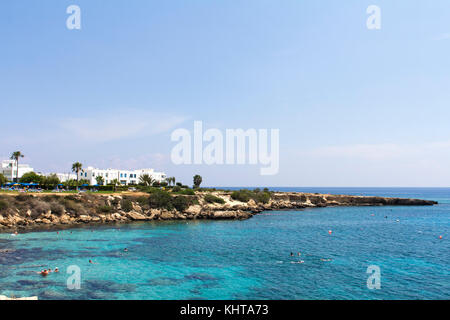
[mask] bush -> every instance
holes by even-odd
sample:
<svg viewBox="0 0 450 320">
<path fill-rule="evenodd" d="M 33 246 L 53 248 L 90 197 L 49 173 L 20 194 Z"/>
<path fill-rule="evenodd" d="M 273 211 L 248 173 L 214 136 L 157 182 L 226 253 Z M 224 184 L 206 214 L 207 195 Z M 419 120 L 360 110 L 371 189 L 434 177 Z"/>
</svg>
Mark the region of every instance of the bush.
<svg viewBox="0 0 450 320">
<path fill-rule="evenodd" d="M 186 190 L 182 190 L 181 193 L 181 194 L 188 195 L 195 195 L 195 194 L 194 190 L 190 189 L 184 189 Z"/>
<path fill-rule="evenodd" d="M 106 205 L 104 205 L 97 208 L 98 212 L 103 213 L 111 213 L 114 209 L 113 207 Z"/>
<path fill-rule="evenodd" d="M 181 191 L 181 187 L 177 185 L 178 186 L 174 186 L 172 189 L 172 192 L 180 192 Z"/>
<path fill-rule="evenodd" d="M 151 194 L 149 200 L 149 204 L 151 208 L 155 208 L 171 210 L 173 209 L 172 197 L 168 192 L 161 190 L 157 190 Z"/>
<path fill-rule="evenodd" d="M 174 198 L 173 197 L 172 203 L 174 208 L 180 212 L 184 212 L 189 206 L 189 200 L 186 198 L 182 196 L 178 196 Z"/>
<path fill-rule="evenodd" d="M 124 210 L 126 212 L 130 212 L 133 208 L 132 201 L 127 199 L 128 200 L 122 200 L 122 205 L 121 203 L 122 210 Z"/>
<path fill-rule="evenodd" d="M 138 198 L 137 197 L 137 202 L 138 202 L 140 206 L 145 206 L 149 204 L 149 199 L 146 197 L 142 196 Z"/>
<path fill-rule="evenodd" d="M 25 194 L 20 194 L 18 195 L 17 195 L 15 199 L 20 202 L 24 202 L 32 198 L 33 197 Z"/>
<path fill-rule="evenodd" d="M 223 204 L 225 203 L 224 199 L 221 198 L 213 195 L 211 194 L 207 194 L 206 196 L 205 194 L 204 200 L 208 203 L 216 203 Z"/>
<path fill-rule="evenodd" d="M 234 201 L 235 200 L 242 202 L 247 202 L 251 199 L 252 199 L 257 203 L 267 203 L 270 201 L 271 195 L 269 192 L 261 192 L 258 188 L 253 191 L 252 191 L 244 189 L 243 190 L 235 191 L 232 192 L 231 197 Z"/>
<path fill-rule="evenodd" d="M 9 206 L 7 202 L 3 200 L 0 200 L 0 211 L 6 210 L 8 207 Z"/>
<path fill-rule="evenodd" d="M 248 190 L 241 190 L 239 191 L 233 191 L 231 195 L 231 197 L 234 201 L 235 200 L 242 202 L 248 202 L 250 199 L 250 195 Z"/>
<path fill-rule="evenodd" d="M 64 212 L 64 207 L 60 204 L 56 202 L 54 202 L 50 204 L 50 209 L 52 212 L 52 214 L 59 215 L 59 216 L 63 214 Z"/>
</svg>

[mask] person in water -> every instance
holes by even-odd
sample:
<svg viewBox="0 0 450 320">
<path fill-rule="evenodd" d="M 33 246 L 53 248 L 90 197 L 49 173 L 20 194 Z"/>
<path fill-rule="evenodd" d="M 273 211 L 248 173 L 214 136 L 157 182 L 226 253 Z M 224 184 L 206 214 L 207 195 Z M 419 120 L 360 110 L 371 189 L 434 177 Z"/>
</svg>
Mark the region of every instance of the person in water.
<svg viewBox="0 0 450 320">
<path fill-rule="evenodd" d="M 294 255 L 293 251 L 292 253 L 291 251 L 290 256 L 293 257 Z"/>
<path fill-rule="evenodd" d="M 57 268 L 56 266 L 54 272 L 57 273 L 59 272 L 58 266 Z"/>
<path fill-rule="evenodd" d="M 40 274 L 45 277 L 46 276 L 49 274 L 49 271 L 45 269 L 41 271 Z"/>
</svg>

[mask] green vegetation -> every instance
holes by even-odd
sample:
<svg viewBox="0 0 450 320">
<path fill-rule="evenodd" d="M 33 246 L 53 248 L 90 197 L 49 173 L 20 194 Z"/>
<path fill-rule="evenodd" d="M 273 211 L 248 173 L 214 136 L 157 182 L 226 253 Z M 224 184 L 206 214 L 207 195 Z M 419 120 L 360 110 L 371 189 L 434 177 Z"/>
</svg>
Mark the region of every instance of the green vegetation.
<svg viewBox="0 0 450 320">
<path fill-rule="evenodd" d="M 216 203 L 223 204 L 225 203 L 224 199 L 221 198 L 213 195 L 211 194 L 207 194 L 206 196 L 205 194 L 204 200 L 208 203 Z"/>
<path fill-rule="evenodd" d="M 24 155 L 19 151 L 15 151 L 17 152 L 13 152 L 10 158 L 10 159 L 15 161 L 16 169 L 16 178 L 12 180 L 15 180 L 15 182 L 18 182 L 18 175 L 19 163 L 19 159 L 24 157 Z"/>
<path fill-rule="evenodd" d="M 7 181 L 6 177 L 2 174 L 0 172 L 0 186 L 1 186 L 7 183 Z"/>
<path fill-rule="evenodd" d="M 193 185 L 194 183 L 193 187 L 195 188 L 199 188 L 202 182 L 202 177 L 199 175 L 195 175 L 193 178 Z"/>
<path fill-rule="evenodd" d="M 172 201 L 173 207 L 180 212 L 183 212 L 189 207 L 190 203 L 189 199 L 185 197 L 181 196 L 177 196 L 172 199 Z"/>
<path fill-rule="evenodd" d="M 34 172 L 30 172 L 23 174 L 19 181 L 22 183 L 36 183 L 41 184 L 44 177 Z"/>
<path fill-rule="evenodd" d="M 270 200 L 271 196 L 270 192 L 264 191 L 261 192 L 259 189 L 252 190 L 254 191 L 243 189 L 241 190 L 232 192 L 231 197 L 234 201 L 235 200 L 242 202 L 247 202 L 251 199 L 252 199 L 257 203 L 268 203 Z"/>
<path fill-rule="evenodd" d="M 72 172 L 75 172 L 77 176 L 76 181 L 77 182 L 76 184 L 78 190 L 79 182 L 79 172 L 80 172 L 84 171 L 82 169 L 83 165 L 79 162 L 76 162 L 72 164 Z"/>
<path fill-rule="evenodd" d="M 124 210 L 126 212 L 130 212 L 133 208 L 132 201 L 127 199 L 123 199 L 125 200 L 122 200 L 121 206 L 122 210 Z"/>
<path fill-rule="evenodd" d="M 106 205 L 98 207 L 98 212 L 103 213 L 111 213 L 114 209 L 113 207 Z"/>
<path fill-rule="evenodd" d="M 172 210 L 175 209 L 181 212 L 185 211 L 195 200 L 188 197 L 182 196 L 177 196 L 173 197 L 169 192 L 157 189 L 159 190 L 153 192 L 150 196 L 149 200 L 149 204 L 151 208 Z"/>
<path fill-rule="evenodd" d="M 8 207 L 8 203 L 6 201 L 2 200 L 0 200 L 0 211 L 6 210 Z"/>
<path fill-rule="evenodd" d="M 163 208 L 168 210 L 172 210 L 173 208 L 172 197 L 168 192 L 161 190 L 155 190 L 150 196 L 149 200 L 149 204 L 151 208 Z"/>
<path fill-rule="evenodd" d="M 101 176 L 97 176 L 96 179 L 96 181 L 99 186 L 103 186 L 104 184 L 104 178 Z"/>
<path fill-rule="evenodd" d="M 142 175 L 141 175 L 139 179 L 140 184 L 144 186 L 152 186 L 155 181 L 150 175 L 146 174 Z"/>
</svg>

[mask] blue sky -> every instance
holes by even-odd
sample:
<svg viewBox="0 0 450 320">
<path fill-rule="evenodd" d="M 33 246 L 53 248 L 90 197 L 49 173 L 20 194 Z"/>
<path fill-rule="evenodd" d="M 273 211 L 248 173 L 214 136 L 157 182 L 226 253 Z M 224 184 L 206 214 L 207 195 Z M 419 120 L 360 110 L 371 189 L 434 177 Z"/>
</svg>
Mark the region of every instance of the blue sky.
<svg viewBox="0 0 450 320">
<path fill-rule="evenodd" d="M 75 160 L 91 166 L 130 168 L 153 167 L 190 184 L 194 173 L 202 174 L 206 186 L 450 186 L 450 4 L 448 0 L 421 1 L 413 0 L 383 1 L 248 0 L 242 1 L 179 0 L 161 1 L 45 0 L 41 1 L 3 0 L 0 4 L 0 105 L 2 117 L 2 132 L 0 136 L 0 157 L 8 157 L 12 151 L 20 150 L 27 156 L 23 161 L 44 172 L 67 172 Z M 280 129 L 280 171 L 276 176 L 260 176 L 259 166 L 173 165 L 169 155 L 174 144 L 169 136 L 175 128 L 193 129 L 193 120 L 201 120 L 208 128 L 268 128 Z M 81 30 L 68 30 L 66 9 L 71 3 L 81 7 Z M 381 8 L 382 30 L 368 30 L 366 8 L 373 4 Z"/>
</svg>

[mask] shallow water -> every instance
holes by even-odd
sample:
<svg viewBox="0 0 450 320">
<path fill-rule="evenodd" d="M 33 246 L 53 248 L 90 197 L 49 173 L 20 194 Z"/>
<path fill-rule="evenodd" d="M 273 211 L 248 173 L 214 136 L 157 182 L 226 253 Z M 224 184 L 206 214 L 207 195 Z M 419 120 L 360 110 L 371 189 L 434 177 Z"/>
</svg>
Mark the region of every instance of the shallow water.
<svg viewBox="0 0 450 320">
<path fill-rule="evenodd" d="M 76 229 L 60 231 L 25 233 L 15 237 L 8 234 L 0 234 L 0 250 L 11 249 L 10 253 L 0 253 L 0 294 L 20 296 L 38 295 L 40 299 L 450 299 L 450 189 L 434 189 L 290 188 L 289 191 L 299 191 L 410 197 L 437 200 L 441 204 L 431 207 L 346 207 L 266 212 L 244 221 L 158 222 Z M 369 264 L 381 267 L 381 290 L 368 290 L 366 283 L 368 275 L 366 271 Z M 81 268 L 81 290 L 68 290 L 66 270 L 72 264 Z M 43 278 L 35 272 L 58 266 L 61 271 Z M 301 251 L 301 257 L 290 257 L 290 253 Z"/>
</svg>

